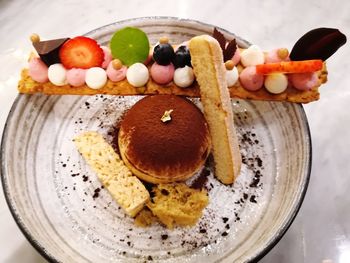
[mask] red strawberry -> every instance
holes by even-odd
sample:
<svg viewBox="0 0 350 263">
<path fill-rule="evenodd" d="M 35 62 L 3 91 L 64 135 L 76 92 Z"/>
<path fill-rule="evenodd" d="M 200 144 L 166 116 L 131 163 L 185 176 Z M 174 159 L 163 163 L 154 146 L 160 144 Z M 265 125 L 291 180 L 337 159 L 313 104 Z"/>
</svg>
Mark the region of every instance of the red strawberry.
<svg viewBox="0 0 350 263">
<path fill-rule="evenodd" d="M 60 49 L 59 54 L 60 60 L 64 67 L 68 69 L 74 68 L 78 68 L 87 69 L 93 67 L 99 67 L 102 65 L 104 58 L 104 52 L 95 40 L 83 36 L 79 36 L 65 42 Z"/>
<path fill-rule="evenodd" d="M 260 74 L 267 74 L 279 72 L 282 73 L 301 73 L 314 72 L 322 69 L 323 65 L 323 61 L 321 60 L 305 60 L 303 61 L 291 61 L 275 63 L 270 63 L 258 65 L 256 67 L 256 72 Z"/>
</svg>

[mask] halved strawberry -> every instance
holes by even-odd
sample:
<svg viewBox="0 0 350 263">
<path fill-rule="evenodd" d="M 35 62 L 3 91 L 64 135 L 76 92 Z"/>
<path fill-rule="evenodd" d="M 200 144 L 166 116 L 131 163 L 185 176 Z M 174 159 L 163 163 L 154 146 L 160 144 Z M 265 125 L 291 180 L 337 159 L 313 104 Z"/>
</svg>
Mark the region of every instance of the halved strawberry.
<svg viewBox="0 0 350 263">
<path fill-rule="evenodd" d="M 287 61 L 276 63 L 271 63 L 256 65 L 256 72 L 259 74 L 282 73 L 301 73 L 314 72 L 322 69 L 323 65 L 323 61 L 321 60 L 306 60 L 302 61 Z"/>
<path fill-rule="evenodd" d="M 87 37 L 79 36 L 65 42 L 60 49 L 59 54 L 60 60 L 64 67 L 68 69 L 74 68 L 78 68 L 87 69 L 93 67 L 99 67 L 102 65 L 104 58 L 104 53 L 103 51 L 96 41 Z"/>
</svg>

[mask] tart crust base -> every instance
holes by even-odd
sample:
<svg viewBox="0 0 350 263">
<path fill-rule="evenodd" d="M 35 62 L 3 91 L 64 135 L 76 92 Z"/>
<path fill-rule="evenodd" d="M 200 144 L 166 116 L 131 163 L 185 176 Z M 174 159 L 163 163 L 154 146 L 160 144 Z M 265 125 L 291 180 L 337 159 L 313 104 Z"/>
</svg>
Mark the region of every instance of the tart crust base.
<svg viewBox="0 0 350 263">
<path fill-rule="evenodd" d="M 70 85 L 56 86 L 50 82 L 44 83 L 39 83 L 35 81 L 29 76 L 28 69 L 24 68 L 21 73 L 21 78 L 18 84 L 18 89 L 19 93 L 28 94 L 42 93 L 48 95 L 94 95 L 98 94 L 117 95 L 121 95 L 125 96 L 130 95 L 143 95 L 166 94 L 171 94 L 189 97 L 200 97 L 198 83 L 195 81 L 189 88 L 181 88 L 177 86 L 172 82 L 165 85 L 160 85 L 156 83 L 150 78 L 146 85 L 142 87 L 135 87 L 128 83 L 127 79 L 117 82 L 107 81 L 106 85 L 100 89 L 92 89 L 85 85 L 78 87 L 74 87 Z M 299 103 L 306 103 L 318 100 L 320 95 L 318 89 L 321 85 L 327 81 L 327 74 L 328 74 L 325 63 L 322 70 L 318 72 L 319 76 L 319 83 L 312 89 L 308 91 L 300 91 L 292 87 L 288 87 L 283 93 L 274 95 L 274 94 L 269 93 L 264 87 L 257 91 L 249 91 L 242 87 L 239 81 L 233 86 L 229 88 L 230 96 L 232 98 L 272 101 L 285 101 Z"/>
</svg>

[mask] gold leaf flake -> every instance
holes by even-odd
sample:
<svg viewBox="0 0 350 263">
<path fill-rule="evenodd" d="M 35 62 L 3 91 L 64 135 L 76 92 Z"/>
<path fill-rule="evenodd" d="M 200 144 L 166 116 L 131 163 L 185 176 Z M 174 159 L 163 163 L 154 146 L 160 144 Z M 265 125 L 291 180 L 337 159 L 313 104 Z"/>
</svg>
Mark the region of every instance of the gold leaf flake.
<svg viewBox="0 0 350 263">
<path fill-rule="evenodd" d="M 165 122 L 169 122 L 171 119 L 171 114 L 173 111 L 173 109 L 169 109 L 171 110 L 166 110 L 161 118 L 161 121 L 165 123 Z"/>
</svg>

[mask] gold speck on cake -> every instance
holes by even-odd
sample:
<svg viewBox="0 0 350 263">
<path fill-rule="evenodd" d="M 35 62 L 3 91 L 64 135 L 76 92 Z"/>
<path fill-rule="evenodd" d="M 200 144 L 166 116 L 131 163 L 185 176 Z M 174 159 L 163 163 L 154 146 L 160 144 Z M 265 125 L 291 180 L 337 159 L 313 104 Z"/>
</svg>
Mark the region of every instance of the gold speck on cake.
<svg viewBox="0 0 350 263">
<path fill-rule="evenodd" d="M 171 110 L 166 110 L 161 118 L 161 121 L 165 123 L 166 122 L 172 121 L 171 120 L 171 114 L 173 111 L 173 109 L 169 109 Z"/>
</svg>

